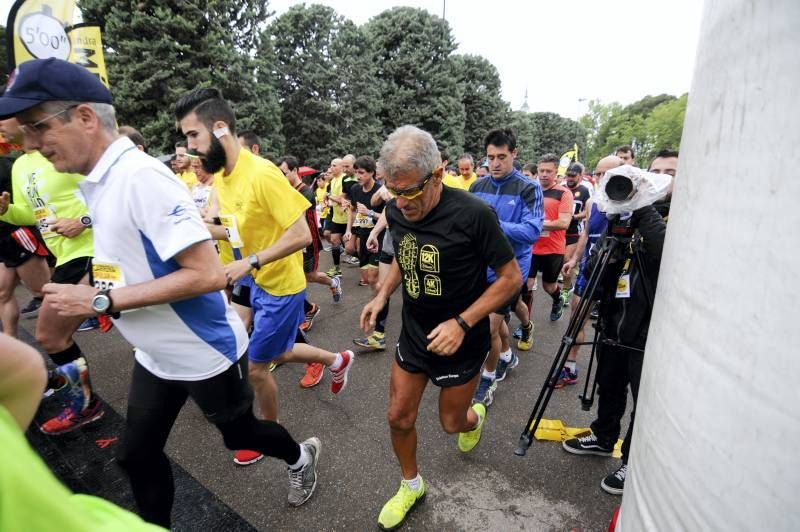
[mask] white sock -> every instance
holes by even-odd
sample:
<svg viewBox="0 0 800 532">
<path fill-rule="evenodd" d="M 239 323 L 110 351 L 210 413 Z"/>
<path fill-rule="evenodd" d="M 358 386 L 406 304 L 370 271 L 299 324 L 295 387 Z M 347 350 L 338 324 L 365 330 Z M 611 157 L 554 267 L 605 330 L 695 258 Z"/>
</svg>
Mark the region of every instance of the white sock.
<svg viewBox="0 0 800 532">
<path fill-rule="evenodd" d="M 576 361 L 571 361 L 567 360 L 565 364 L 565 366 L 570 372 L 575 373 L 576 371 Z"/>
<path fill-rule="evenodd" d="M 512 352 L 510 348 L 506 351 L 501 353 L 500 355 L 500 359 L 506 362 L 510 362 L 512 359 Z"/>
<path fill-rule="evenodd" d="M 335 361 L 329 366 L 330 371 L 335 371 L 340 369 L 343 362 L 343 358 L 341 354 L 337 352 Z"/>
<path fill-rule="evenodd" d="M 300 456 L 297 462 L 288 466 L 295 472 L 303 467 L 308 463 L 308 452 L 303 444 L 299 444 L 300 448 Z"/>
<path fill-rule="evenodd" d="M 482 377 L 488 378 L 494 381 L 496 377 L 496 373 L 495 371 L 491 371 L 491 372 L 485 369 L 482 372 Z"/>
<path fill-rule="evenodd" d="M 418 473 L 413 479 L 402 479 L 410 489 L 414 491 L 419 491 L 421 487 L 421 481 L 422 481 L 421 477 Z"/>
</svg>

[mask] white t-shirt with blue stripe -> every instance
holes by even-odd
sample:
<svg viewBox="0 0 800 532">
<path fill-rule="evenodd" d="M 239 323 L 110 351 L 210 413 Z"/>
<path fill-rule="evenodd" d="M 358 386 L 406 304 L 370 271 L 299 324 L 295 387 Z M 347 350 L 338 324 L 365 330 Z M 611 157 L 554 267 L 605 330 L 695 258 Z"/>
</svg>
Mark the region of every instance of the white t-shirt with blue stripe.
<svg viewBox="0 0 800 532">
<path fill-rule="evenodd" d="M 110 271 L 116 272 L 117 283 L 129 286 L 158 279 L 180 269 L 174 256 L 196 243 L 212 239 L 184 185 L 162 163 L 138 150 L 128 138 L 124 137 L 111 143 L 93 170 L 80 185 L 86 197 L 93 224 L 96 264 L 107 264 Z M 226 370 L 245 353 L 247 346 L 247 333 L 241 321 L 228 303 L 223 292 L 213 292 L 176 302 L 151 306 L 125 312 L 114 322 L 122 335 L 136 347 L 136 360 L 150 372 L 163 379 L 194 381 L 212 377 Z"/>
</svg>

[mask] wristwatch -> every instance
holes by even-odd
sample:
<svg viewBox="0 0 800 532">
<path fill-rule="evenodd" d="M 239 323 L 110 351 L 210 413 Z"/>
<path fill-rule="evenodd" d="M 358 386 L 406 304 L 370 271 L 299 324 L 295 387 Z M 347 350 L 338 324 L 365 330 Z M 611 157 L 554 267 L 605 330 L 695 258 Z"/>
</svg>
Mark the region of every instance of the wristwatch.
<svg viewBox="0 0 800 532">
<path fill-rule="evenodd" d="M 91 299 L 91 309 L 99 315 L 111 315 L 112 313 L 111 309 L 112 305 L 112 301 L 110 297 L 110 290 L 106 289 L 100 291 Z"/>
<path fill-rule="evenodd" d="M 251 267 L 256 270 L 260 268 L 259 260 L 256 254 L 252 254 L 248 256 L 248 261 Z"/>
<path fill-rule="evenodd" d="M 88 228 L 92 227 L 92 222 L 93 224 L 92 218 L 88 215 L 84 215 L 79 218 L 80 223 L 86 228 Z"/>
</svg>

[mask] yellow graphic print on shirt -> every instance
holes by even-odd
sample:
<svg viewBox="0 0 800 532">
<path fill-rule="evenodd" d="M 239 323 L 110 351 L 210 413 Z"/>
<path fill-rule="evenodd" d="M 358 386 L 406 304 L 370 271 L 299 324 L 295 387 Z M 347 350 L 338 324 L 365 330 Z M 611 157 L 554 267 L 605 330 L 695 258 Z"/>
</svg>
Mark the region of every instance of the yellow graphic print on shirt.
<svg viewBox="0 0 800 532">
<path fill-rule="evenodd" d="M 423 277 L 425 295 L 433 296 L 442 296 L 441 279 L 436 275 L 431 274 L 440 273 L 440 254 L 438 249 L 434 245 L 426 244 L 420 249 L 420 270 L 424 272 L 430 272 Z"/>
<path fill-rule="evenodd" d="M 416 238 L 412 235 L 407 233 L 403 237 L 399 246 L 399 253 L 397 257 L 398 262 L 403 271 L 403 280 L 405 289 L 409 296 L 415 299 L 419 297 L 420 293 L 420 286 L 419 279 L 416 272 L 415 265 L 418 254 L 418 248 Z"/>
</svg>

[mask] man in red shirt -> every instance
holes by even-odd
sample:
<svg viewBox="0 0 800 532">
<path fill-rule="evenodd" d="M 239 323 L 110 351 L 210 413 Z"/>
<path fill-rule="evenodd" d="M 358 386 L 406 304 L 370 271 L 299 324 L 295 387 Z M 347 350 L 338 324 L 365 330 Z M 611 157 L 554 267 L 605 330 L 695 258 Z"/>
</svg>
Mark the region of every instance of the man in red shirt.
<svg viewBox="0 0 800 532">
<path fill-rule="evenodd" d="M 532 248 L 533 253 L 527 288 L 531 290 L 538 273 L 542 271 L 542 287 L 553 299 L 550 320 L 555 322 L 562 316 L 563 306 L 558 285 L 558 278 L 563 262 L 566 245 L 566 230 L 572 218 L 573 210 L 573 194 L 566 188 L 558 184 L 557 175 L 559 157 L 554 154 L 546 154 L 539 159 L 537 165 L 537 173 L 544 197 L 544 223 L 541 235 Z"/>
</svg>

